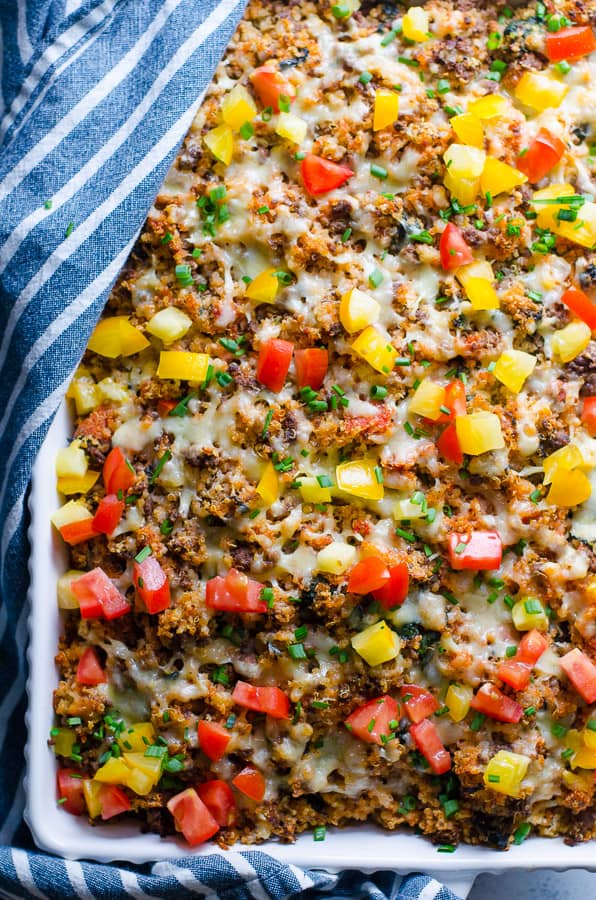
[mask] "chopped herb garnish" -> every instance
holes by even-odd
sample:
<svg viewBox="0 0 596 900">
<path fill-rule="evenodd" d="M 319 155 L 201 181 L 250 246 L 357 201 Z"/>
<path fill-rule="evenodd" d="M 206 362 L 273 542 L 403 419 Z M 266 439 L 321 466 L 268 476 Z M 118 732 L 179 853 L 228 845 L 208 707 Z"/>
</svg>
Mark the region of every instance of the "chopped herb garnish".
<svg viewBox="0 0 596 900">
<path fill-rule="evenodd" d="M 409 235 L 410 239 L 415 242 L 427 244 L 433 244 L 434 240 L 430 233 L 426 230 L 420 231 L 422 232 L 414 233 Z"/>
<path fill-rule="evenodd" d="M 383 167 L 377 164 L 373 163 L 370 166 L 370 172 L 373 176 L 382 180 L 386 179 L 388 176 L 388 171 Z"/>
<path fill-rule="evenodd" d="M 316 826 L 313 831 L 313 840 L 317 842 L 325 841 L 326 836 L 326 826 Z"/>
<path fill-rule="evenodd" d="M 140 564 L 152 554 L 152 548 L 149 546 L 144 546 L 135 557 L 135 562 Z"/>
<path fill-rule="evenodd" d="M 160 524 L 160 533 L 165 536 L 170 535 L 173 529 L 173 524 L 169 518 L 167 518 Z"/>
<path fill-rule="evenodd" d="M 325 709 L 329 708 L 329 703 L 325 701 L 321 701 L 315 700 L 311 701 L 311 707 L 312 707 L 316 709 Z"/>
<path fill-rule="evenodd" d="M 526 822 L 520 824 L 515 831 L 513 837 L 513 843 L 516 845 L 521 845 L 528 836 L 531 830 L 531 825 Z"/>
<path fill-rule="evenodd" d="M 289 644 L 287 649 L 290 657 L 294 660 L 307 659 L 307 654 L 303 643 L 297 643 L 293 644 Z"/>
<path fill-rule="evenodd" d="M 437 83 L 437 92 L 442 95 L 450 91 L 450 86 L 449 82 L 445 79 L 440 79 Z"/>
<path fill-rule="evenodd" d="M 359 82 L 365 85 L 369 83 L 373 80 L 373 75 L 369 72 L 367 71 L 363 71 L 359 77 Z"/>
<path fill-rule="evenodd" d="M 172 455 L 171 451 L 168 449 L 166 449 L 163 454 L 158 461 L 149 480 L 150 484 L 154 484 L 164 467 L 167 462 L 171 459 Z M 150 547 L 148 552 L 151 552 Z"/>
<path fill-rule="evenodd" d="M 369 285 L 373 288 L 378 288 L 385 278 L 380 270 L 376 269 L 368 276 Z"/>
<path fill-rule="evenodd" d="M 470 724 L 470 730 L 475 732 L 479 731 L 485 719 L 485 715 L 481 713 L 476 713 L 473 718 Z"/>
<path fill-rule="evenodd" d="M 72 233 L 74 229 L 74 223 L 70 222 L 67 227 L 65 233 L 65 237 L 68 238 Z"/>
<path fill-rule="evenodd" d="M 437 847 L 437 852 L 446 853 L 454 853 L 456 849 L 456 846 L 452 844 L 444 844 Z"/>
</svg>

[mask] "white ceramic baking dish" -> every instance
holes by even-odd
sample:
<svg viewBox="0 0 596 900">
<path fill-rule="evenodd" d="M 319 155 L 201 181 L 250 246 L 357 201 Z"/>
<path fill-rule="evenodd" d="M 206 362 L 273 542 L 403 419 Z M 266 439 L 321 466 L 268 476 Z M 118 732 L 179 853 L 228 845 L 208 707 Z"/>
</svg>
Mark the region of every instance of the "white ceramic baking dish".
<svg viewBox="0 0 596 900">
<path fill-rule="evenodd" d="M 56 451 L 65 445 L 72 431 L 67 406 L 63 403 L 48 434 L 35 465 L 30 500 L 31 519 L 30 612 L 27 805 L 26 818 L 36 843 L 43 850 L 72 859 L 85 859 L 107 862 L 115 860 L 141 863 L 197 853 L 222 852 L 210 844 L 198 851 L 190 851 L 173 838 L 163 839 L 156 835 L 141 835 L 131 823 L 91 826 L 85 819 L 69 816 L 57 806 L 55 798 L 56 759 L 46 743 L 53 723 L 52 694 L 58 677 L 54 659 L 61 627 L 60 617 L 55 598 L 55 580 L 66 567 L 66 555 L 50 524 L 50 514 L 60 503 L 55 487 L 54 462 Z M 593 843 L 567 847 L 561 839 L 530 838 L 521 846 L 502 852 L 483 847 L 460 845 L 453 854 L 440 853 L 428 840 L 408 833 L 389 833 L 369 824 L 343 830 L 329 829 L 325 842 L 313 842 L 312 834 L 302 835 L 292 846 L 273 842 L 260 845 L 261 849 L 284 862 L 307 868 L 320 868 L 332 871 L 355 867 L 368 872 L 387 869 L 403 873 L 419 871 L 431 874 L 465 898 L 478 873 L 533 868 L 565 869 L 574 868 L 596 869 L 596 857 Z M 243 845 L 236 850 L 248 849 Z"/>
</svg>

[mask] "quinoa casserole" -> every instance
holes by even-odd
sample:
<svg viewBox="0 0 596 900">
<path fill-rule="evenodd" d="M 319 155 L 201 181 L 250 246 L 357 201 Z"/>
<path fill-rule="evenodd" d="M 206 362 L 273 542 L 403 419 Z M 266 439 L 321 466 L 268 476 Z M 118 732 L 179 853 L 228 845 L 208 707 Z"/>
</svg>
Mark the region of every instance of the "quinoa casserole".
<svg viewBox="0 0 596 900">
<path fill-rule="evenodd" d="M 503 848 L 533 833 L 581 842 L 596 835 L 596 549 L 596 253 L 596 3 L 590 0 L 509 5 L 433 0 L 417 7 L 346 0 L 252 0 L 111 295 L 69 391 L 74 417 L 72 442 L 57 454 L 56 469 L 63 504 L 51 519 L 69 549 L 70 569 L 57 583 L 63 622 L 50 744 L 58 759 L 58 803 L 69 813 L 98 821 L 133 816 L 141 830 L 183 836 L 189 845 L 293 839 L 307 828 L 321 841 L 327 827 L 371 820 L 386 829 L 415 828 L 449 853 L 460 840 Z"/>
</svg>

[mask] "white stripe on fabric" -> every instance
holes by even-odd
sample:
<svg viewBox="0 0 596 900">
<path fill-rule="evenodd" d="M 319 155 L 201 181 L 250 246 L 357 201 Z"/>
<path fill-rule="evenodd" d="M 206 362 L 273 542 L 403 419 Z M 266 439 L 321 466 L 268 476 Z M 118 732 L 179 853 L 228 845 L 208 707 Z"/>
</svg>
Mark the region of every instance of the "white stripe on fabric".
<svg viewBox="0 0 596 900">
<path fill-rule="evenodd" d="M 11 848 L 11 853 L 12 859 L 19 881 L 23 887 L 27 889 L 30 897 L 40 898 L 40 900 L 48 900 L 37 888 L 34 882 L 27 853 L 23 850 L 15 848 Z"/>
<path fill-rule="evenodd" d="M 66 0 L 64 11 L 64 15 L 67 17 L 77 10 L 82 4 L 83 0 Z"/>
<path fill-rule="evenodd" d="M 26 65 L 33 53 L 33 47 L 30 40 L 27 28 L 27 0 L 17 0 L 17 44 L 22 63 Z"/>
<path fill-rule="evenodd" d="M 209 899 L 217 900 L 217 896 L 212 889 L 206 886 L 198 880 L 191 870 L 178 867 L 166 862 L 154 865 L 153 872 L 158 875 L 173 878 L 183 887 L 190 892 Z"/>
<path fill-rule="evenodd" d="M 270 896 L 259 882 L 259 877 L 257 872 L 244 856 L 239 853 L 227 851 L 225 858 L 237 871 L 245 881 L 245 887 L 256 900 L 270 900 Z"/>
<path fill-rule="evenodd" d="M 434 879 L 432 879 L 423 889 L 420 893 L 419 900 L 435 900 L 437 894 L 440 889 L 441 891 L 442 885 Z"/>
<path fill-rule="evenodd" d="M 18 786 L 13 799 L 12 805 L 0 830 L 0 845 L 10 845 L 14 835 L 20 824 L 23 814 L 25 803 L 24 778 L 24 772 L 19 778 Z"/>
<path fill-rule="evenodd" d="M 148 895 L 140 888 L 137 876 L 135 873 L 127 869 L 119 868 L 118 873 L 121 879 L 123 886 L 127 893 L 127 895 L 137 900 L 155 900 L 155 895 Z"/>
<path fill-rule="evenodd" d="M 48 69 L 66 53 L 89 31 L 110 14 L 114 6 L 120 0 L 106 0 L 103 4 L 90 12 L 85 18 L 74 24 L 58 37 L 56 41 L 49 45 L 37 61 L 16 96 L 0 124 L 0 139 L 2 139 Z M 91 40 L 70 57 L 52 76 L 32 108 L 28 111 L 29 115 L 43 98 L 58 76 L 72 64 L 85 49 L 92 45 L 97 36 L 93 36 Z M 28 116 L 19 124 L 20 129 Z"/>
<path fill-rule="evenodd" d="M 151 24 L 135 44 L 115 66 L 73 107 L 56 124 L 48 133 L 41 135 L 39 140 L 0 184 L 0 200 L 4 199 L 13 189 L 75 129 L 98 104 L 104 100 L 130 73 L 141 60 L 152 42 L 162 29 L 172 13 L 184 0 L 167 0 Z"/>
<path fill-rule="evenodd" d="M 9 689 L 4 696 L 0 705 L 0 753 L 4 752 L 4 744 L 10 718 L 25 689 L 25 671 L 24 660 L 17 662 L 17 670 L 14 674 L 14 678 Z M 24 603 L 18 617 L 17 624 L 14 634 L 14 640 L 17 648 L 24 648 L 26 643 L 26 633 L 29 613 L 28 604 Z"/>
<path fill-rule="evenodd" d="M 307 872 L 294 865 L 290 865 L 289 867 L 293 874 L 296 878 L 300 886 L 301 890 L 306 890 L 314 886 L 315 882 L 307 873 Z"/>
<path fill-rule="evenodd" d="M 84 876 L 82 867 L 80 863 L 69 859 L 64 860 L 67 874 L 71 884 L 74 893 L 82 900 L 93 900 L 93 895 L 88 888 Z"/>
<path fill-rule="evenodd" d="M 0 63 L 0 112 L 3 114 L 6 105 L 4 100 L 3 83 L 3 67 Z M 4 60 L 4 31 L 1 19 L 0 22 L 0 61 Z"/>
<path fill-rule="evenodd" d="M 11 310 L 0 349 L 0 370 L 4 365 L 13 333 L 19 318 L 30 302 L 53 275 L 60 265 L 68 259 L 101 224 L 105 219 L 167 155 L 185 133 L 190 125 L 200 98 L 184 112 L 148 154 L 129 174 L 84 223 L 79 226 L 47 259 L 41 268 L 20 294 Z M 212 33 L 233 7 L 238 5 L 239 0 L 225 0 L 182 47 L 177 51 L 173 75 Z M 30 350 L 11 396 L 7 403 L 6 410 L 0 425 L 0 434 L 4 429 L 9 418 L 18 392 L 26 380 L 27 372 L 49 345 L 48 336 L 55 331 L 56 323 L 64 317 L 64 312 L 49 328 Z M 162 92 L 167 82 L 159 86 Z M 148 162 L 152 163 L 152 168 L 148 170 Z"/>
</svg>

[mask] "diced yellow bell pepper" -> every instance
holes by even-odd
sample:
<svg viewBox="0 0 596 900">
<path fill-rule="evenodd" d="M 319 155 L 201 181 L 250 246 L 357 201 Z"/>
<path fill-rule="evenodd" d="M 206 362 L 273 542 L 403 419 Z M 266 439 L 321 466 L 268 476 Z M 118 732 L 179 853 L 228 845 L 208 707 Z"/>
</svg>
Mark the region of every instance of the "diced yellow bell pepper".
<svg viewBox="0 0 596 900">
<path fill-rule="evenodd" d="M 167 307 L 155 313 L 146 325 L 146 330 L 151 334 L 163 341 L 164 344 L 169 344 L 183 337 L 188 331 L 192 324 L 192 320 L 181 310 L 174 307 Z"/>
<path fill-rule="evenodd" d="M 585 747 L 580 747 L 571 758 L 570 761 L 572 768 L 579 768 L 591 770 L 596 769 L 596 750 Z"/>
<path fill-rule="evenodd" d="M 229 165 L 232 159 L 234 150 L 234 139 L 233 132 L 230 126 L 224 123 L 206 133 L 204 137 L 204 142 L 215 158 L 220 161 L 225 165 Z"/>
<path fill-rule="evenodd" d="M 533 193 L 531 202 L 537 215 L 536 222 L 539 227 L 547 229 L 555 230 L 557 226 L 557 217 L 558 211 L 568 205 L 564 203 L 556 204 L 552 202 L 557 199 L 575 196 L 576 192 L 572 185 L 566 183 L 561 184 L 552 184 Z"/>
<path fill-rule="evenodd" d="M 589 343 L 591 338 L 591 329 L 585 322 L 578 320 L 572 322 L 568 325 L 554 333 L 552 340 L 552 351 L 555 358 L 564 363 L 569 362 L 574 359 L 585 350 Z"/>
<path fill-rule="evenodd" d="M 586 726 L 583 730 L 582 733 L 583 742 L 585 746 L 593 750 L 596 750 L 596 731 Z"/>
<path fill-rule="evenodd" d="M 543 483 L 545 486 L 551 483 L 556 470 L 560 470 L 568 472 L 574 469 L 585 465 L 585 460 L 579 448 L 574 443 L 570 443 L 552 453 L 544 459 L 543 464 L 545 475 Z"/>
<path fill-rule="evenodd" d="M 86 474 L 88 467 L 88 461 L 84 450 L 81 446 L 79 440 L 75 440 L 66 448 L 60 449 L 56 455 L 55 468 L 57 477 L 70 477 L 81 478 Z"/>
<path fill-rule="evenodd" d="M 306 120 L 290 112 L 280 112 L 275 128 L 275 132 L 281 137 L 295 144 L 301 144 L 304 140 L 306 136 L 308 126 Z"/>
<path fill-rule="evenodd" d="M 94 780 L 101 783 L 127 785 L 130 774 L 130 769 L 125 762 L 122 757 L 117 758 L 111 757 L 97 770 L 94 776 Z"/>
<path fill-rule="evenodd" d="M 471 113 L 463 113 L 450 118 L 450 123 L 460 143 L 466 145 L 482 149 L 484 145 L 484 132 L 482 122 L 478 117 Z"/>
<path fill-rule="evenodd" d="M 451 684 L 448 689 L 445 698 L 445 704 L 448 708 L 451 719 L 455 722 L 460 722 L 465 718 L 469 711 L 471 702 L 473 695 L 473 690 L 470 686 L 455 684 Z"/>
<path fill-rule="evenodd" d="M 403 499 L 396 502 L 393 509 L 393 517 L 398 521 L 423 518 L 428 514 L 427 506 L 421 503 L 419 504 L 412 503 L 411 499 Z"/>
<path fill-rule="evenodd" d="M 568 789 L 574 791 L 580 791 L 588 793 L 592 793 L 593 780 L 593 776 L 587 772 L 581 773 L 575 773 L 565 769 L 561 773 L 561 780 Z"/>
<path fill-rule="evenodd" d="M 273 268 L 269 268 L 258 275 L 249 283 L 246 289 L 246 297 L 259 303 L 272 303 L 275 301 L 279 287 L 279 280 L 274 273 L 278 270 Z"/>
<path fill-rule="evenodd" d="M 74 400 L 77 414 L 81 416 L 90 412 L 100 404 L 101 400 L 100 392 L 94 382 L 87 381 L 78 381 L 72 385 L 70 390 L 71 398 Z"/>
<path fill-rule="evenodd" d="M 511 615 L 514 626 L 519 631 L 528 631 L 535 629 L 542 631 L 547 631 L 549 626 L 549 620 L 542 604 L 537 598 L 526 597 L 514 604 L 511 610 Z"/>
<path fill-rule="evenodd" d="M 72 591 L 71 586 L 71 582 L 85 574 L 82 570 L 69 570 L 59 577 L 57 583 L 57 596 L 59 609 L 75 609 L 79 608 L 79 601 Z"/>
<path fill-rule="evenodd" d="M 483 775 L 483 780 L 486 787 L 515 798 L 520 796 L 522 782 L 527 772 L 530 762 L 530 757 L 504 750 L 499 750 L 489 761 Z"/>
<path fill-rule="evenodd" d="M 381 309 L 380 305 L 373 297 L 355 287 L 342 295 L 339 310 L 339 316 L 341 324 L 351 334 L 362 330 L 378 321 Z"/>
<path fill-rule="evenodd" d="M 590 249 L 596 245 L 596 203 L 589 201 L 583 204 L 579 209 L 577 214 L 577 218 L 574 222 L 562 221 L 558 221 L 555 230 L 557 234 L 576 244 Z"/>
<path fill-rule="evenodd" d="M 526 380 L 533 371 L 537 363 L 537 359 L 534 355 L 515 349 L 512 349 L 503 351 L 496 363 L 493 372 L 494 376 L 506 387 L 514 393 L 519 393 L 522 389 Z"/>
<path fill-rule="evenodd" d="M 88 470 L 84 476 L 80 477 L 61 477 L 57 479 L 57 488 L 59 492 L 65 495 L 82 494 L 88 493 L 98 480 L 100 472 L 91 470 Z"/>
<path fill-rule="evenodd" d="M 499 308 L 500 302 L 497 294 L 492 285 L 495 279 L 491 264 L 484 260 L 479 260 L 461 267 L 456 270 L 456 277 L 460 282 L 473 308 L 479 311 Z"/>
<path fill-rule="evenodd" d="M 581 504 L 590 498 L 592 491 L 591 483 L 588 477 L 579 469 L 567 472 L 558 468 L 553 475 L 550 489 L 546 499 L 548 503 L 560 507 L 572 507 Z"/>
<path fill-rule="evenodd" d="M 405 14 L 402 19 L 402 31 L 403 37 L 409 40 L 417 42 L 426 42 L 429 38 L 429 19 L 428 12 L 421 6 L 416 6 L 410 8 Z"/>
<path fill-rule="evenodd" d="M 478 455 L 505 447 L 500 421 L 496 414 L 485 411 L 455 417 L 457 435 L 462 452 L 469 455 Z"/>
<path fill-rule="evenodd" d="M 564 737 L 565 746 L 570 748 L 576 751 L 585 746 L 582 732 L 576 729 L 570 729 Z"/>
<path fill-rule="evenodd" d="M 159 364 L 156 374 L 158 378 L 182 380 L 194 382 L 203 382 L 207 375 L 210 359 L 207 354 L 182 351 L 161 351 Z"/>
<path fill-rule="evenodd" d="M 122 384 L 109 377 L 107 377 L 98 382 L 97 387 L 102 401 L 106 400 L 117 403 L 126 403 L 130 398 L 130 394 L 127 388 Z"/>
<path fill-rule="evenodd" d="M 305 503 L 321 504 L 331 502 L 331 489 L 328 487 L 321 487 L 316 477 L 305 477 L 300 479 L 300 491 L 302 499 Z"/>
<path fill-rule="evenodd" d="M 389 339 L 380 332 L 375 326 L 371 325 L 366 328 L 356 339 L 352 344 L 352 350 L 378 372 L 387 375 L 391 373 L 398 355 L 397 350 L 389 343 Z"/>
<path fill-rule="evenodd" d="M 58 530 L 66 525 L 85 520 L 93 517 L 91 513 L 81 501 L 69 501 L 53 513 L 50 518 L 52 523 Z"/>
<path fill-rule="evenodd" d="M 420 384 L 416 390 L 409 404 L 409 413 L 419 415 L 434 421 L 440 417 L 442 412 L 441 408 L 445 403 L 445 388 L 426 378 Z"/>
<path fill-rule="evenodd" d="M 375 92 L 373 120 L 373 131 L 378 131 L 394 124 L 398 117 L 399 105 L 399 95 L 394 91 L 389 91 L 380 89 Z"/>
<path fill-rule="evenodd" d="M 340 575 L 344 573 L 356 563 L 357 553 L 356 548 L 342 541 L 334 541 L 318 552 L 315 569 L 318 571 L 336 575 Z"/>
<path fill-rule="evenodd" d="M 131 752 L 144 752 L 148 746 L 154 743 L 157 737 L 155 729 L 151 722 L 135 723 L 122 731 L 118 739 L 119 746 L 124 750 Z"/>
<path fill-rule="evenodd" d="M 101 814 L 101 805 L 100 800 L 101 784 L 97 783 L 90 779 L 83 779 L 82 782 L 83 793 L 88 813 L 91 818 L 98 818 Z"/>
<path fill-rule="evenodd" d="M 455 143 L 449 146 L 443 157 L 447 168 L 444 180 L 444 185 L 461 204 L 466 205 L 473 203 L 479 191 L 480 185 L 480 177 L 483 170 L 486 157 L 484 150 L 476 147 Z"/>
<path fill-rule="evenodd" d="M 569 90 L 569 86 L 557 79 L 542 72 L 528 71 L 523 74 L 514 91 L 514 96 L 523 104 L 537 111 L 541 111 L 551 107 L 558 107 Z"/>
<path fill-rule="evenodd" d="M 128 770 L 129 774 L 126 782 L 126 786 L 140 796 L 145 796 L 151 792 L 155 785 L 155 783 L 151 777 L 140 770 L 135 768 L 129 768 Z"/>
<path fill-rule="evenodd" d="M 73 747 L 76 742 L 76 732 L 72 729 L 64 728 L 60 728 L 56 730 L 58 733 L 52 735 L 54 753 L 58 756 L 70 757 Z"/>
<path fill-rule="evenodd" d="M 115 358 L 119 356 L 129 356 L 137 353 L 149 346 L 149 342 L 140 330 L 131 324 L 127 316 L 113 316 L 101 320 L 97 325 L 88 343 L 88 348 L 99 355 L 109 358 Z"/>
<path fill-rule="evenodd" d="M 239 131 L 243 124 L 251 121 L 257 115 L 257 107 L 252 97 L 244 86 L 240 85 L 236 85 L 232 90 L 225 95 L 221 103 L 221 111 L 223 120 L 225 124 L 235 131 Z"/>
<path fill-rule="evenodd" d="M 352 648 L 372 667 L 382 664 L 396 658 L 399 654 L 401 647 L 401 641 L 398 635 L 389 626 L 382 620 L 365 629 L 351 639 Z"/>
<path fill-rule="evenodd" d="M 144 755 L 145 747 L 142 752 L 124 752 L 123 758 L 127 765 L 132 769 L 136 769 L 142 772 L 151 778 L 154 785 L 158 782 L 161 776 L 162 768 L 162 759 L 159 757 L 149 757 Z"/>
<path fill-rule="evenodd" d="M 508 102 L 503 96 L 496 94 L 489 94 L 471 102 L 468 106 L 468 112 L 474 115 L 481 120 L 490 120 L 490 119 L 503 116 L 506 112 L 508 107 Z"/>
<path fill-rule="evenodd" d="M 489 192 L 493 197 L 503 192 L 510 193 L 515 187 L 519 186 L 527 181 L 527 176 L 511 166 L 489 155 L 486 160 L 480 182 L 480 188 L 482 193 Z"/>
<path fill-rule="evenodd" d="M 596 244 L 596 203 L 588 200 L 579 206 L 568 200 L 577 196 L 576 192 L 572 185 L 566 184 L 552 184 L 534 193 L 531 201 L 537 214 L 536 222 L 539 227 L 552 230 L 556 234 L 574 243 L 590 248 Z M 577 216 L 573 221 L 566 221 L 559 218 L 562 210 L 566 211 L 573 210 Z M 557 199 L 561 199 L 561 203 L 553 203 Z"/>
<path fill-rule="evenodd" d="M 279 480 L 277 472 L 271 462 L 268 462 L 256 488 L 256 491 L 264 502 L 265 506 L 270 506 L 279 498 Z"/>
<path fill-rule="evenodd" d="M 384 495 L 383 481 L 379 479 L 379 468 L 374 459 L 357 459 L 337 465 L 336 470 L 336 480 L 338 488 L 351 495 L 370 500 L 381 500 Z"/>
</svg>

